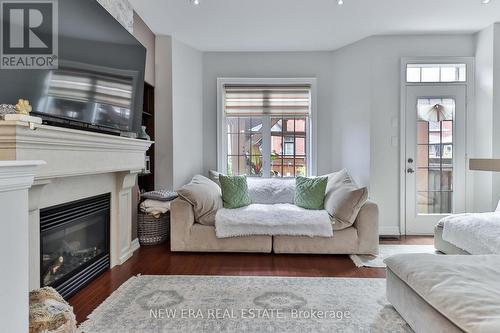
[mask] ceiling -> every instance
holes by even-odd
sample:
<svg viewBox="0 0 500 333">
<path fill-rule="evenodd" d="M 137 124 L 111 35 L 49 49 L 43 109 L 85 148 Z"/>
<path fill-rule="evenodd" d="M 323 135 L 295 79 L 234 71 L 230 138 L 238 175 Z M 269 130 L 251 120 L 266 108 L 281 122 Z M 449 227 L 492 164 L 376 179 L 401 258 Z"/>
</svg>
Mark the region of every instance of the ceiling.
<svg viewBox="0 0 500 333">
<path fill-rule="evenodd" d="M 201 4 L 197 6 L 191 4 L 189 0 L 129 0 L 137 12 L 156 34 L 171 35 L 175 38 L 203 51 L 293 51 L 334 50 L 367 37 L 380 34 L 415 34 L 476 32 L 495 22 L 500 22 L 500 0 L 493 0 L 487 5 L 482 5 L 480 0 L 345 0 L 344 6 L 338 6 L 336 0 L 200 0 Z"/>
</svg>

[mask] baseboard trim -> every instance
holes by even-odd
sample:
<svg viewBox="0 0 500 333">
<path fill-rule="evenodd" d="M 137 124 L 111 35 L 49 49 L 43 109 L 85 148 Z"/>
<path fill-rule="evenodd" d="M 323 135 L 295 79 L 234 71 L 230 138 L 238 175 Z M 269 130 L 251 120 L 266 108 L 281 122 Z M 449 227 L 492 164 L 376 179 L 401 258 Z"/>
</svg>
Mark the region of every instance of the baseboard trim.
<svg viewBox="0 0 500 333">
<path fill-rule="evenodd" d="M 140 248 L 140 244 L 138 238 L 134 239 L 131 243 L 131 252 L 133 253 Z"/>
<path fill-rule="evenodd" d="M 379 229 L 379 235 L 382 236 L 399 236 L 401 235 L 400 230 L 401 229 L 397 226 L 380 226 Z"/>
<path fill-rule="evenodd" d="M 120 263 L 120 265 L 124 263 L 129 259 L 130 259 L 136 250 L 140 248 L 140 243 L 139 245 L 138 237 L 131 242 L 131 243 L 128 249 L 122 253 L 122 254 L 119 259 Z"/>
</svg>

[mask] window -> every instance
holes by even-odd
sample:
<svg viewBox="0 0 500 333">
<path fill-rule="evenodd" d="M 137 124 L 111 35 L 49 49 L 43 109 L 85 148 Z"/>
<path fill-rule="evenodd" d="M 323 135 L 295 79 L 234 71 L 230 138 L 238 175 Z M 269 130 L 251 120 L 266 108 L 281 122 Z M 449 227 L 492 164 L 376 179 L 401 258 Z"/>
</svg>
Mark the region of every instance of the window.
<svg viewBox="0 0 500 333">
<path fill-rule="evenodd" d="M 220 161 L 222 171 L 230 175 L 244 175 L 256 177 L 293 177 L 311 174 L 311 134 L 312 130 L 311 121 L 311 84 L 281 84 L 277 85 L 233 84 L 222 84 L 223 113 L 222 126 L 222 145 L 219 149 L 223 155 Z"/>
<path fill-rule="evenodd" d="M 453 176 L 455 172 L 453 160 L 455 106 L 455 99 L 449 98 L 419 98 L 417 104 L 417 188 L 419 201 L 418 214 L 448 214 L 452 212 L 453 192 Z"/>
<path fill-rule="evenodd" d="M 466 64 L 408 64 L 407 67 L 406 80 L 410 83 L 439 83 L 466 82 Z"/>
</svg>

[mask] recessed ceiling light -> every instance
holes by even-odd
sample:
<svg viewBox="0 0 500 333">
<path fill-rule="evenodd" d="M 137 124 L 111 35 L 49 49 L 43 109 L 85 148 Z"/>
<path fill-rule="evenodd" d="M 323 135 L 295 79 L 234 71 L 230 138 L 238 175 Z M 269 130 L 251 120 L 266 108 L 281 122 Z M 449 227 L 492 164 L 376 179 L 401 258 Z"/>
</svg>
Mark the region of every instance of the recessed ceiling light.
<svg viewBox="0 0 500 333">
<path fill-rule="evenodd" d="M 200 4 L 201 1 L 199 0 L 190 0 L 190 2 L 191 4 L 196 6 Z"/>
<path fill-rule="evenodd" d="M 344 4 L 344 1 L 342 0 L 338 0 L 337 3 L 340 7 L 341 6 Z"/>
<path fill-rule="evenodd" d="M 484 4 L 488 4 L 492 1 L 490 0 L 481 0 L 481 3 Z"/>
</svg>

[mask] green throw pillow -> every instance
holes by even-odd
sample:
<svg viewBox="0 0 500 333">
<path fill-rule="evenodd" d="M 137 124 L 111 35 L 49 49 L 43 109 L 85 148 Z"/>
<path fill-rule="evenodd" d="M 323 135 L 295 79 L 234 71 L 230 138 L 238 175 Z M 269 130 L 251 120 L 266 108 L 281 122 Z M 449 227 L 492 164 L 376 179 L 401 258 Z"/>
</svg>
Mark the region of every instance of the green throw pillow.
<svg viewBox="0 0 500 333">
<path fill-rule="evenodd" d="M 221 187 L 223 204 L 224 208 L 232 209 L 239 208 L 250 205 L 251 203 L 251 199 L 248 192 L 247 180 L 245 176 L 227 176 L 220 174 L 219 179 Z"/>
<path fill-rule="evenodd" d="M 300 176 L 296 178 L 295 205 L 306 209 L 319 210 L 324 209 L 324 205 L 325 193 L 328 181 L 328 177 L 322 177 L 308 178 Z"/>
</svg>

